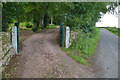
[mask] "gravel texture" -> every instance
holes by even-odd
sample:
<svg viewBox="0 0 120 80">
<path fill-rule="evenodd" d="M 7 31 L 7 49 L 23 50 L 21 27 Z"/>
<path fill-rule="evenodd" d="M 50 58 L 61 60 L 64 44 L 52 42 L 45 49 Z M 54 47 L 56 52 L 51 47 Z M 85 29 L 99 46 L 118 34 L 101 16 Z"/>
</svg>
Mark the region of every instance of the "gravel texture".
<svg viewBox="0 0 120 80">
<path fill-rule="evenodd" d="M 17 78 L 94 78 L 94 76 L 93 71 L 88 68 L 88 67 L 81 64 L 75 61 L 71 58 L 63 51 L 61 49 L 59 45 L 58 44 L 59 38 L 58 40 L 59 29 L 53 29 L 45 31 L 35 34 L 28 39 L 23 42 L 23 47 L 19 57 L 19 61 L 17 62 L 18 66 L 16 70 L 16 74 L 15 74 Z"/>
</svg>

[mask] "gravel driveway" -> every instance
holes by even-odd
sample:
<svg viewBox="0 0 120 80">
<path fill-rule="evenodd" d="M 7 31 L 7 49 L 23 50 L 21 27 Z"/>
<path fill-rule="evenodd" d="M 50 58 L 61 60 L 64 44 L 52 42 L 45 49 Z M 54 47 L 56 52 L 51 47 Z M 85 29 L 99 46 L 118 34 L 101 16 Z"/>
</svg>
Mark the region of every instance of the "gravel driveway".
<svg viewBox="0 0 120 80">
<path fill-rule="evenodd" d="M 118 78 L 118 45 L 120 45 L 118 42 L 118 36 L 115 35 L 111 32 L 105 29 L 101 29 L 100 32 L 101 30 L 101 39 L 96 50 L 95 56 L 94 57 L 94 61 L 96 65 L 95 64 L 97 74 L 96 76 L 100 78 L 102 77 L 103 78 Z"/>
<path fill-rule="evenodd" d="M 21 53 L 20 52 L 19 62 L 17 62 L 18 66 L 16 69 L 16 74 L 15 74 L 17 78 L 93 78 L 94 76 L 93 72 L 87 67 L 75 61 L 71 58 L 62 50 L 61 49 L 58 44 L 58 39 L 59 29 L 53 29 L 45 31 L 36 34 L 31 37 L 23 42 L 23 49 Z"/>
</svg>

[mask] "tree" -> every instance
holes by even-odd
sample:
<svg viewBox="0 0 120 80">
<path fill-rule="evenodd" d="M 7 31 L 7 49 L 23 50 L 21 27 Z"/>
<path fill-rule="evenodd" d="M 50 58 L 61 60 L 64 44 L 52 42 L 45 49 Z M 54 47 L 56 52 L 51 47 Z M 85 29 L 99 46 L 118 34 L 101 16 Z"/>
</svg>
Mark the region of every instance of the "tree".
<svg viewBox="0 0 120 80">
<path fill-rule="evenodd" d="M 54 17 L 54 21 L 55 19 L 54 23 L 61 24 L 59 23 L 64 22 L 65 25 L 72 27 L 79 27 L 86 30 L 85 33 L 86 31 L 90 32 L 88 31 L 93 31 L 94 29 L 95 24 L 101 17 L 101 16 L 100 12 L 105 13 L 108 11 L 116 9 L 115 8 L 115 6 L 117 6 L 115 2 L 114 3 L 106 2 L 102 3 L 104 2 L 66 2 L 62 3 L 58 3 L 56 7 L 57 7 L 56 10 L 56 15 Z M 109 9 L 106 8 L 107 5 L 110 5 Z"/>
<path fill-rule="evenodd" d="M 84 29 L 89 32 L 90 31 L 94 30 L 95 23 L 98 21 L 101 15 L 100 12 L 105 13 L 108 11 L 113 10 L 114 10 L 117 5 L 117 3 L 113 2 L 110 3 L 106 2 L 102 3 L 104 2 L 51 2 L 53 3 L 45 2 L 44 3 L 38 2 L 23 2 L 25 3 L 19 2 L 5 2 L 7 3 L 3 3 L 3 7 L 2 11 L 3 15 L 2 17 L 3 25 L 3 31 L 7 31 L 8 25 L 8 24 L 12 23 L 16 21 L 17 22 L 33 22 L 34 28 L 45 27 L 50 23 L 50 19 L 52 18 L 54 24 L 61 25 L 59 24 L 63 23 L 68 26 L 73 27 L 81 27 L 79 28 Z M 107 9 L 106 6 L 109 5 L 111 6 Z"/>
<path fill-rule="evenodd" d="M 15 22 L 13 23 L 23 21 L 24 16 L 25 18 L 24 13 L 24 8 L 23 7 L 24 3 L 20 3 L 8 2 L 3 2 L 5 3 L 1 3 L 3 4 L 2 11 L 2 31 L 7 31 L 7 29 L 9 26 L 9 24 Z"/>
</svg>

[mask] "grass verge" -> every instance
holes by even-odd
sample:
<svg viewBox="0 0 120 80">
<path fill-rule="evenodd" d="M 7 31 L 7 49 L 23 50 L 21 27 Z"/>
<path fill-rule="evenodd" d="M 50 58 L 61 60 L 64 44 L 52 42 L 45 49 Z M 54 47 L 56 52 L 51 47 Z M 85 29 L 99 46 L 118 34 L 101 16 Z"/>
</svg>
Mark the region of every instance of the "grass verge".
<svg viewBox="0 0 120 80">
<path fill-rule="evenodd" d="M 57 25 L 51 24 L 50 23 L 47 27 L 47 29 L 53 29 L 57 28 Z"/>
<path fill-rule="evenodd" d="M 116 35 L 120 36 L 120 28 L 110 27 L 100 27 L 106 29 L 111 32 L 115 34 Z"/>
<path fill-rule="evenodd" d="M 76 35 L 76 39 L 74 39 L 70 47 L 71 48 L 65 49 L 67 48 L 62 48 L 68 55 L 78 62 L 82 63 L 83 64 L 88 65 L 89 56 L 94 54 L 95 50 L 96 50 L 97 44 L 100 39 L 100 29 L 99 28 L 95 28 L 95 30 L 93 32 L 89 33 L 85 33 L 81 31 L 79 31 L 77 37 Z"/>
</svg>

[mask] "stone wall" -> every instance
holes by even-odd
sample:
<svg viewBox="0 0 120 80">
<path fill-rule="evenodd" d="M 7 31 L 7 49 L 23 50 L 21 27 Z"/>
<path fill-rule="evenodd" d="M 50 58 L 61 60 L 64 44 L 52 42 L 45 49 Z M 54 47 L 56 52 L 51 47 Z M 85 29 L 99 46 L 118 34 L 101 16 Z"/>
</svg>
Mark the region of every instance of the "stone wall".
<svg viewBox="0 0 120 80">
<path fill-rule="evenodd" d="M 78 32 L 76 31 L 72 31 L 71 29 L 70 34 L 70 46 L 72 42 L 74 39 L 75 39 Z"/>
<path fill-rule="evenodd" d="M 69 48 L 73 41 L 76 37 L 80 29 L 77 27 L 73 28 L 75 29 L 70 29 L 67 25 L 67 27 L 65 27 L 64 38 L 64 46 L 65 48 Z"/>
<path fill-rule="evenodd" d="M 6 65 L 8 65 L 10 59 L 16 52 L 12 45 L 12 43 L 11 38 L 12 40 L 10 33 L 6 32 L 8 33 L 2 32 L 0 32 L 0 72 L 1 74 L 3 69 L 4 69 Z"/>
</svg>

